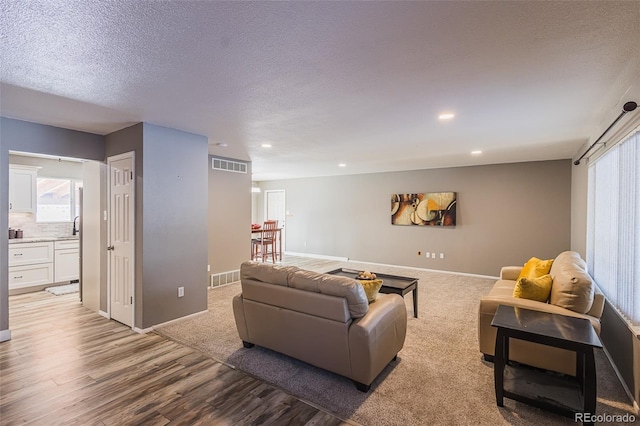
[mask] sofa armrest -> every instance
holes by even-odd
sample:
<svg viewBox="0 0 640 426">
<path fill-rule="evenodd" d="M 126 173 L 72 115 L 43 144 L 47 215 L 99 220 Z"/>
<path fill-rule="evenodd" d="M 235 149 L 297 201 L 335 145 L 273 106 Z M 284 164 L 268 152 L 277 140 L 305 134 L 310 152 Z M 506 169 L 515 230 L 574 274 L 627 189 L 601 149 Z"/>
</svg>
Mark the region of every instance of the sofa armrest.
<svg viewBox="0 0 640 426">
<path fill-rule="evenodd" d="M 605 299 L 604 295 L 596 285 L 595 287 L 595 291 L 593 303 L 591 309 L 586 314 L 597 318 L 601 318 L 604 308 L 604 303 Z"/>
<path fill-rule="evenodd" d="M 523 266 L 506 266 L 501 268 L 500 277 L 500 279 L 505 280 L 511 280 L 515 281 L 518 277 L 523 268 Z"/>
<path fill-rule="evenodd" d="M 395 294 L 379 294 L 377 300 L 369 305 L 369 309 L 366 315 L 355 320 L 349 330 L 349 339 L 350 361 L 352 373 L 352 379 L 365 385 L 369 385 L 402 348 L 405 340 L 407 324 L 407 309 L 402 297 Z"/>
<path fill-rule="evenodd" d="M 555 305 L 521 298 L 498 297 L 484 296 L 480 301 L 478 316 L 478 334 L 479 348 L 482 353 L 490 355 L 494 355 L 496 328 L 491 326 L 492 321 L 498 306 L 503 305 L 519 307 L 527 309 L 580 318 L 588 319 L 591 323 L 598 335 L 600 332 L 600 322 L 598 318 L 585 314 L 581 314 Z"/>
<path fill-rule="evenodd" d="M 243 298 L 242 294 L 237 294 L 233 299 L 233 310 L 237 329 L 240 339 L 245 342 L 249 342 L 249 335 L 246 323 Z"/>
</svg>

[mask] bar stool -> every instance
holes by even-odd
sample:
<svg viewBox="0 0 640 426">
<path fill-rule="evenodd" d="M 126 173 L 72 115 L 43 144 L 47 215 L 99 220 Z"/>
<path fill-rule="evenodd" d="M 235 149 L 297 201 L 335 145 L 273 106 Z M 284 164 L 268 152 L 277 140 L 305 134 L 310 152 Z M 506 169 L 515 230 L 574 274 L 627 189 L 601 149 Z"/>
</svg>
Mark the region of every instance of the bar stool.
<svg viewBox="0 0 640 426">
<path fill-rule="evenodd" d="M 268 220 L 264 222 L 261 233 L 261 237 L 252 241 L 252 258 L 256 260 L 259 256 L 263 262 L 270 255 L 274 264 L 276 260 L 276 236 L 278 220 Z"/>
</svg>

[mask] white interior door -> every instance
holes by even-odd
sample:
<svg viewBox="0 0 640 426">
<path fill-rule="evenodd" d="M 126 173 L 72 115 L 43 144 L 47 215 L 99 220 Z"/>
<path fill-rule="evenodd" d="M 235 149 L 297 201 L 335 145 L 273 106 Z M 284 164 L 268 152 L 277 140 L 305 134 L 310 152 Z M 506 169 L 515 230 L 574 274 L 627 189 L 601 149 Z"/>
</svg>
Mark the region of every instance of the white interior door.
<svg viewBox="0 0 640 426">
<path fill-rule="evenodd" d="M 128 153 L 108 158 L 109 213 L 108 218 L 109 240 L 108 250 L 109 292 L 109 300 L 110 318 L 132 327 L 134 323 L 134 284 L 135 280 L 134 245 L 135 177 L 134 162 L 134 152 Z"/>
<path fill-rule="evenodd" d="M 265 190 L 265 220 L 272 220 L 274 219 L 278 221 L 278 227 L 282 228 L 281 232 L 282 250 L 284 253 L 285 249 L 285 230 L 286 226 L 285 220 L 286 216 L 285 201 L 285 190 Z"/>
</svg>

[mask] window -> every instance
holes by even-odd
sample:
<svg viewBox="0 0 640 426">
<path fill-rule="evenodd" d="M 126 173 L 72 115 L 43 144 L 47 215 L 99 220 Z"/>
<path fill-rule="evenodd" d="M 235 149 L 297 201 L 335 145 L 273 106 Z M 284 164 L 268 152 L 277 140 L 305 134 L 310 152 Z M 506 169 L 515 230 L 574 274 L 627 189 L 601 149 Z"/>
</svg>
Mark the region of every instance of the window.
<svg viewBox="0 0 640 426">
<path fill-rule="evenodd" d="M 590 273 L 607 298 L 633 326 L 640 326 L 640 128 L 588 167 L 588 200 L 587 261 Z"/>
<path fill-rule="evenodd" d="M 69 222 L 79 215 L 79 203 L 78 188 L 82 187 L 82 182 L 68 179 L 37 177 L 37 199 L 36 222 Z"/>
</svg>

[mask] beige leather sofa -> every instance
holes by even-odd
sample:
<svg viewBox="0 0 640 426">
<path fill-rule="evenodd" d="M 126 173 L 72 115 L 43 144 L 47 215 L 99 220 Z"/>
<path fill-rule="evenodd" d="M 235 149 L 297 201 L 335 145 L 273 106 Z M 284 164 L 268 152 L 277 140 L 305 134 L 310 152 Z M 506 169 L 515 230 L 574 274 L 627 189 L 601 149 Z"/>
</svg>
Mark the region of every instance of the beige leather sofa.
<svg viewBox="0 0 640 426">
<path fill-rule="evenodd" d="M 246 348 L 251 348 L 255 344 L 284 354 L 352 379 L 360 391 L 368 391 L 372 382 L 403 347 L 406 333 L 407 313 L 403 299 L 399 295 L 379 294 L 376 300 L 369 305 L 361 285 L 353 279 L 333 275 L 321 274 L 296 268 L 250 262 L 244 262 L 240 269 L 242 292 L 233 299 L 233 307 L 238 333 Z"/>
<path fill-rule="evenodd" d="M 508 266 L 502 268 L 500 277 L 488 295 L 480 299 L 478 332 L 479 348 L 487 360 L 493 360 L 496 336 L 496 330 L 491 323 L 498 305 L 518 306 L 523 308 L 588 319 L 598 334 L 600 333 L 600 319 L 604 305 L 604 297 L 588 275 L 585 263 L 576 252 L 568 251 L 562 253 L 555 258 L 550 271 L 553 281 L 549 303 L 513 297 L 513 291 L 522 266 Z M 576 372 L 575 353 L 562 349 L 545 346 L 535 343 L 511 339 L 510 344 L 510 359 L 525 364 L 574 376 Z"/>
</svg>

